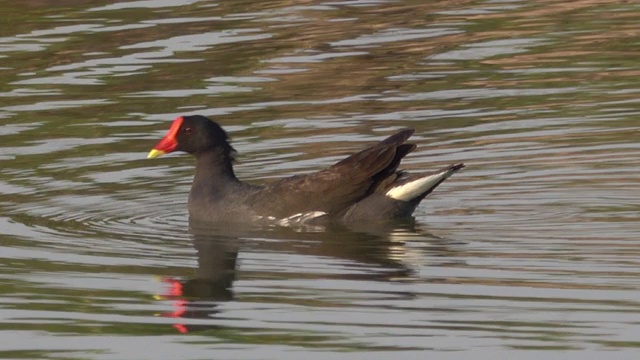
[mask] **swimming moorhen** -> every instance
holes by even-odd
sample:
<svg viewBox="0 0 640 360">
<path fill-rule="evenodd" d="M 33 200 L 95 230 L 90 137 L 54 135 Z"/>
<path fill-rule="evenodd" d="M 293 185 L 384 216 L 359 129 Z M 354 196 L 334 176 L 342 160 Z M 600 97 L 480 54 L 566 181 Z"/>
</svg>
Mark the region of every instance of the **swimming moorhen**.
<svg viewBox="0 0 640 360">
<path fill-rule="evenodd" d="M 189 213 L 192 220 L 210 222 L 235 222 L 266 221 L 285 226 L 324 220 L 346 223 L 383 220 L 411 216 L 417 205 L 441 183 L 465 165 L 455 164 L 432 173 L 408 174 L 398 168 L 402 159 L 417 147 L 413 143 L 404 143 L 413 133 L 414 129 L 404 129 L 391 136 L 356 153 L 323 170 L 309 174 L 289 177 L 263 185 L 253 185 L 242 182 L 235 175 L 232 167 L 235 151 L 230 144 L 228 135 L 218 124 L 204 116 L 197 115 L 179 117 L 173 121 L 167 134 L 148 154 L 148 158 L 154 158 L 175 151 L 184 151 L 196 157 L 195 175 L 189 197 Z"/>
</svg>

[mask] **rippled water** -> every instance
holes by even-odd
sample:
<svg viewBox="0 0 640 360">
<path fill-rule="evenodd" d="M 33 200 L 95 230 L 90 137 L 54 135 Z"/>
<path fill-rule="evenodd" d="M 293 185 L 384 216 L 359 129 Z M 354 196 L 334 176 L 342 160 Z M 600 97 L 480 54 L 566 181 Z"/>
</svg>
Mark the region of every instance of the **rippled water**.
<svg viewBox="0 0 640 360">
<path fill-rule="evenodd" d="M 349 359 L 434 356 L 440 358 L 492 357 L 510 352 L 529 359 L 556 357 L 579 358 L 605 350 L 607 356 L 632 358 L 640 344 L 640 242 L 640 154 L 638 28 L 640 8 L 634 1 L 274 1 L 60 1 L 1 1 L 0 57 L 0 357 L 8 359 L 166 359 L 239 358 L 284 359 L 342 357 Z M 240 154 L 236 172 L 244 179 L 256 181 L 324 167 L 401 127 L 415 127 L 418 148 L 405 162 L 408 169 L 435 169 L 456 161 L 469 166 L 445 183 L 415 211 L 415 221 L 380 228 L 232 229 L 189 229 L 186 202 L 194 164 L 186 155 L 149 160 L 144 157 L 176 116 L 196 113 L 214 117 L 228 129 Z"/>
</svg>

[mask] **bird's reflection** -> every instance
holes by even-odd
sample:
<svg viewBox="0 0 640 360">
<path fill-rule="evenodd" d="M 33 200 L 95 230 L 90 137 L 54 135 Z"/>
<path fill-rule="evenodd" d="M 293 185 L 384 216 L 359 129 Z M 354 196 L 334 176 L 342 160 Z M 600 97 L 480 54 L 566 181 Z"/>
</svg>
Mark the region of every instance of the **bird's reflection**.
<svg viewBox="0 0 640 360">
<path fill-rule="evenodd" d="M 352 274 L 338 274 L 333 277 L 341 279 L 357 279 L 367 281 L 386 281 L 411 278 L 414 271 L 411 265 L 409 250 L 405 246 L 406 241 L 417 241 L 428 245 L 429 252 L 435 252 L 439 255 L 446 255 L 450 250 L 451 241 L 431 235 L 424 231 L 412 220 L 402 222 L 365 224 L 358 226 L 331 225 L 319 227 L 294 228 L 282 227 L 272 227 L 220 224 L 215 225 L 190 222 L 189 229 L 198 258 L 198 266 L 194 277 L 185 279 L 168 278 L 162 279 L 167 285 L 166 292 L 158 298 L 172 299 L 174 308 L 172 312 L 161 315 L 178 319 L 205 319 L 214 317 L 219 313 L 218 304 L 233 300 L 233 284 L 236 278 L 238 263 L 238 254 L 242 251 L 253 251 L 283 253 L 292 253 L 302 255 L 328 257 L 348 260 L 357 264 L 366 264 L 381 271 L 359 272 Z M 187 325 L 179 321 L 173 326 L 182 333 L 216 327 L 209 322 L 205 325 Z M 322 274 L 323 279 L 332 275 Z"/>
</svg>

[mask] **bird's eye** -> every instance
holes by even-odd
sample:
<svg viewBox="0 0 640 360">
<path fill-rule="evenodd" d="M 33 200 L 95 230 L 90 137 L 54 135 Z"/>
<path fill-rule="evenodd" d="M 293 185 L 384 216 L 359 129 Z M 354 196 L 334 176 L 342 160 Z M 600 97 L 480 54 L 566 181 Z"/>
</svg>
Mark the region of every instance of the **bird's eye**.
<svg viewBox="0 0 640 360">
<path fill-rule="evenodd" d="M 192 132 L 192 128 L 190 127 L 185 127 L 183 130 L 184 133 L 187 134 L 191 134 Z"/>
</svg>

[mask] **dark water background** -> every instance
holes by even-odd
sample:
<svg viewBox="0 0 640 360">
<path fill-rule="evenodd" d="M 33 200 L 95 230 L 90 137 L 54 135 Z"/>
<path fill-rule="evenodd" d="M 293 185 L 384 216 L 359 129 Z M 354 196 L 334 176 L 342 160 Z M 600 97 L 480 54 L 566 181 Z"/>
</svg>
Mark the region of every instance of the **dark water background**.
<svg viewBox="0 0 640 360">
<path fill-rule="evenodd" d="M 640 98 L 640 5 L 633 1 L 408 1 L 240 1 L 156 0 L 120 2 L 75 0 L 0 2 L 0 359 L 287 359 L 456 358 L 514 356 L 525 358 L 636 358 L 640 344 Z M 415 127 L 418 150 L 407 159 L 405 169 L 434 169 L 453 162 L 465 162 L 469 167 L 441 186 L 416 212 L 416 223 L 396 224 L 393 228 L 321 229 L 222 229 L 216 233 L 189 234 L 186 201 L 194 163 L 184 155 L 146 161 L 145 156 L 176 116 L 196 113 L 214 117 L 228 129 L 240 154 L 236 173 L 245 180 L 259 180 L 318 169 L 402 127 Z"/>
</svg>

